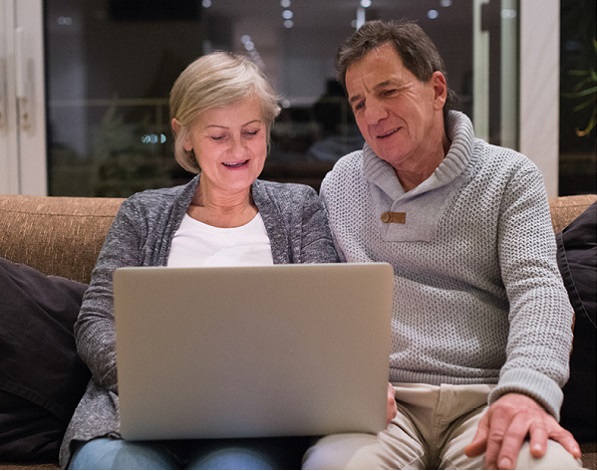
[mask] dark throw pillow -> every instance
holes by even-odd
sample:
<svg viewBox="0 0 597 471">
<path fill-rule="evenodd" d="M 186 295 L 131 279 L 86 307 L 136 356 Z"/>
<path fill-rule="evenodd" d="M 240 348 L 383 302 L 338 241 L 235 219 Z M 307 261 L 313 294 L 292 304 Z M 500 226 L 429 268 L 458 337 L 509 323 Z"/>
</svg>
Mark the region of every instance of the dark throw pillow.
<svg viewBox="0 0 597 471">
<path fill-rule="evenodd" d="M 597 428 L 596 413 L 597 393 L 596 384 L 597 362 L 596 358 L 597 348 L 596 308 L 597 302 L 597 202 L 595 202 L 557 236 L 558 248 L 558 264 L 575 313 L 574 340 L 570 363 L 570 379 L 563 389 L 564 399 L 561 411 L 561 424 L 571 432 L 580 443 L 597 441 Z"/>
<path fill-rule="evenodd" d="M 28 266 L 13 263 L 0 258 L 0 367 L 0 459 L 6 461 L 56 461 L 60 444 L 66 428 L 90 378 L 90 372 L 77 355 L 73 331 L 73 327 L 87 285 L 59 277 L 47 276 Z"/>
</svg>

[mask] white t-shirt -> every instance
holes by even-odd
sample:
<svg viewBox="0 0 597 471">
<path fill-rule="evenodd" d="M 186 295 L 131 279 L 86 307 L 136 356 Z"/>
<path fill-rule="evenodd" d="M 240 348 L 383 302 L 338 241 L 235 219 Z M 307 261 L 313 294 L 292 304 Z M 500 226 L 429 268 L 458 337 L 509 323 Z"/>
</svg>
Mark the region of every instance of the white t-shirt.
<svg viewBox="0 0 597 471">
<path fill-rule="evenodd" d="M 170 267 L 230 266 L 273 265 L 270 242 L 262 218 L 259 213 L 250 222 L 243 226 L 234 228 L 220 228 L 208 225 L 185 215 L 179 229 L 175 232 L 167 264 Z"/>
</svg>

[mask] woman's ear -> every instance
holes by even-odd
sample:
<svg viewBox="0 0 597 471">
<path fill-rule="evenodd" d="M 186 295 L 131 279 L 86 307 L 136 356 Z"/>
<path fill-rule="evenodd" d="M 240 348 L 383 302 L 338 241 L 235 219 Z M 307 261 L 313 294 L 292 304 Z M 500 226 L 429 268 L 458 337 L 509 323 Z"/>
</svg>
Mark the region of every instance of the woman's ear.
<svg viewBox="0 0 597 471">
<path fill-rule="evenodd" d="M 176 118 L 172 118 L 171 123 L 171 127 L 175 135 L 178 135 L 181 127 L 181 125 L 179 122 Z"/>
<path fill-rule="evenodd" d="M 186 132 L 181 123 L 174 117 L 171 121 L 171 125 L 175 138 L 182 139 L 181 143 L 184 150 L 188 152 L 192 151 L 192 145 L 188 137 L 188 132 Z"/>
</svg>

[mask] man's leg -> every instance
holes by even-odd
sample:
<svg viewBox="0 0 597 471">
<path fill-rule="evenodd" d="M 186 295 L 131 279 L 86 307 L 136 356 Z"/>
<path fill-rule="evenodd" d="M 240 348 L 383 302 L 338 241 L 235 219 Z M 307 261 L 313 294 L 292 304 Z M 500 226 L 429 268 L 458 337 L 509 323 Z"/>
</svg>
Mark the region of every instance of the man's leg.
<svg viewBox="0 0 597 471">
<path fill-rule="evenodd" d="M 475 435 L 479 421 L 487 409 L 487 405 L 482 405 L 471 411 L 454 422 L 447 432 L 447 439 L 440 457 L 439 469 L 485 469 L 484 462 L 484 454 L 473 458 L 470 458 L 464 454 L 464 450 L 472 441 Z M 487 396 L 485 393 L 483 402 L 486 403 Z"/>
<path fill-rule="evenodd" d="M 426 469 L 425 455 L 427 451 L 422 443 L 420 434 L 411 418 L 408 410 L 398 400 L 398 414 L 387 429 L 375 435 L 371 434 L 340 434 L 327 436 L 321 439 L 308 449 L 303 460 L 303 469 Z"/>
<path fill-rule="evenodd" d="M 443 461 L 440 467 L 442 469 L 484 469 L 485 465 L 484 461 L 485 457 L 484 454 L 474 458 L 468 458 L 464 453 L 464 449 L 472 440 L 476 432 L 477 425 L 481 417 L 485 412 L 487 408 L 483 408 L 478 414 L 474 414 L 457 427 L 454 432 L 454 437 L 446 448 Z M 528 441 L 524 443 L 520 451 L 517 462 L 516 469 L 565 469 L 569 470 L 574 469 L 582 469 L 582 463 L 574 458 L 566 449 L 557 442 L 549 440 L 546 453 L 543 458 L 537 459 L 532 457 L 530 450 L 530 446 Z"/>
<path fill-rule="evenodd" d="M 564 469 L 568 470 L 577 469 L 582 469 L 582 462 L 576 459 L 559 443 L 549 439 L 545 456 L 539 459 L 533 458 L 530 452 L 530 445 L 528 441 L 524 443 L 519 454 L 517 464 L 517 469 L 525 469 L 529 470 L 536 469 Z"/>
<path fill-rule="evenodd" d="M 440 458 L 439 469 L 485 469 L 484 454 L 473 458 L 467 457 L 464 453 L 465 447 L 471 443 L 476 433 L 479 421 L 486 412 L 488 407 L 484 404 L 489 393 L 493 386 L 487 386 L 487 392 L 483 391 L 483 387 L 478 385 L 470 386 L 452 387 L 457 391 L 459 403 L 467 403 L 475 408 L 453 422 L 447 430 L 447 438 Z M 519 454 L 517 462 L 517 469 L 579 469 L 583 466 L 557 442 L 550 440 L 545 456 L 540 459 L 536 459 L 531 456 L 528 442 L 524 443 Z"/>
</svg>

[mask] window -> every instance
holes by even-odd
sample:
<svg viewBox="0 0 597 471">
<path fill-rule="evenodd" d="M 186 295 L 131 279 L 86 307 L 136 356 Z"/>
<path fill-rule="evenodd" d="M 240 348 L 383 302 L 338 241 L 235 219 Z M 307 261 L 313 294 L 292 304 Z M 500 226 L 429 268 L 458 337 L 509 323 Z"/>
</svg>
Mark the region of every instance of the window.
<svg viewBox="0 0 597 471">
<path fill-rule="evenodd" d="M 597 53 L 596 32 L 597 18 L 595 2 L 586 0 L 561 0 L 561 51 L 560 86 L 561 90 L 560 101 L 560 145 L 559 176 L 560 194 L 565 195 L 589 193 L 597 193 L 597 158 L 596 151 L 597 87 L 595 63 Z"/>
<path fill-rule="evenodd" d="M 143 188 L 165 186 L 187 181 L 190 177 L 174 163 L 168 116 L 167 96 L 172 83 L 185 66 L 200 55 L 215 50 L 243 51 L 264 68 L 282 97 L 283 111 L 272 129 L 272 147 L 262 177 L 267 179 L 304 182 L 318 188 L 320 181 L 339 156 L 361 147 L 363 142 L 335 78 L 334 57 L 336 48 L 363 19 L 404 17 L 417 20 L 437 44 L 447 63 L 450 84 L 460 97 L 460 110 L 474 115 L 473 16 L 480 1 L 464 0 L 373 0 L 368 2 L 356 0 L 213 0 L 176 2 L 177 8 L 172 7 L 173 2 L 128 0 L 69 2 L 65 0 L 46 0 L 47 71 L 50 194 L 59 195 L 126 196 Z M 491 48 L 485 52 L 495 58 L 484 79 L 500 80 L 501 2 L 493 1 L 478 10 L 478 26 L 491 36 Z M 500 143 L 500 88 L 484 88 L 492 112 L 478 119 L 487 123 L 487 139 Z"/>
<path fill-rule="evenodd" d="M 166 96 L 177 74 L 196 57 L 217 48 L 246 52 L 262 65 L 282 95 L 284 110 L 273 131 L 273 148 L 262 177 L 285 181 L 299 181 L 317 186 L 337 155 L 362 144 L 334 78 L 334 54 L 337 46 L 364 19 L 409 18 L 418 21 L 438 45 L 447 65 L 450 85 L 460 97 L 459 108 L 473 118 L 477 135 L 494 143 L 518 148 L 541 165 L 555 168 L 555 178 L 546 172 L 546 180 L 557 190 L 557 150 L 545 136 L 557 136 L 557 112 L 550 90 L 557 87 L 556 67 L 537 68 L 529 58 L 557 57 L 557 47 L 546 46 L 546 12 L 550 25 L 559 25 L 559 0 L 357 0 L 183 0 L 179 2 L 128 0 L 87 0 L 81 3 L 64 0 L 0 0 L 2 11 L 0 50 L 0 65 L 8 70 L 8 86 L 0 86 L 0 108 L 6 108 L 13 124 L 16 120 L 13 46 L 18 25 L 6 25 L 14 18 L 37 18 L 38 25 L 26 26 L 34 46 L 26 78 L 36 85 L 34 119 L 38 133 L 35 150 L 29 148 L 33 130 L 15 132 L 14 124 L 0 128 L 0 149 L 9 151 L 0 153 L 0 164 L 9 171 L 0 175 L 0 191 L 62 195 L 91 195 L 124 196 L 143 188 L 177 184 L 190 178 L 173 163 Z M 554 111 L 556 119 L 527 119 L 528 110 L 543 117 Z M 549 79 L 550 87 L 536 87 L 538 73 L 543 83 Z M 528 56 L 517 59 L 520 50 Z"/>
</svg>

